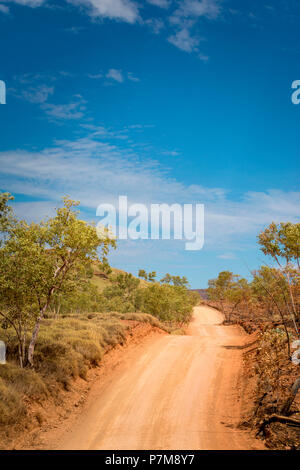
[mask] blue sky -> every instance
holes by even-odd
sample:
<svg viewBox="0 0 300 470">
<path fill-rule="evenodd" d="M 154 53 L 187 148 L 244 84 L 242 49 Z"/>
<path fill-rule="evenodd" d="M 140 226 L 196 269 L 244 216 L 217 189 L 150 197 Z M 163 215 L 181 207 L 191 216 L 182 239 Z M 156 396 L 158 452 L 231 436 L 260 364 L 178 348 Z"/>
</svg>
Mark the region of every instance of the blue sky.
<svg viewBox="0 0 300 470">
<path fill-rule="evenodd" d="M 256 243 L 257 232 L 272 221 L 299 221 L 299 143 L 300 107 L 291 103 L 292 82 L 300 78 L 300 4 L 298 0 L 180 0 L 59 0 L 0 0 L 0 24 L 1 46 L 0 80 L 5 80 L 7 88 L 7 105 L 0 105 L 0 189 L 15 194 L 15 209 L 19 215 L 30 220 L 50 214 L 65 193 L 81 201 L 83 217 L 95 220 L 96 207 L 103 202 L 115 202 L 118 196 L 125 194 L 131 202 L 152 203 L 205 203 L 205 248 L 198 252 L 187 252 L 180 241 L 123 241 L 111 258 L 111 264 L 135 273 L 139 268 L 187 276 L 193 287 L 205 287 L 208 280 L 226 268 L 246 276 L 265 260 Z"/>
</svg>

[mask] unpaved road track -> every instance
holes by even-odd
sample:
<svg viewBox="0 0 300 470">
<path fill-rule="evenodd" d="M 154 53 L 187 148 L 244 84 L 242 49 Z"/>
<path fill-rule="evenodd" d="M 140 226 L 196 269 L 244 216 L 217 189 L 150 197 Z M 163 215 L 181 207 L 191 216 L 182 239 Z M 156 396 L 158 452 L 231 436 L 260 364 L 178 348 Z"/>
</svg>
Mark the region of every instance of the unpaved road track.
<svg viewBox="0 0 300 470">
<path fill-rule="evenodd" d="M 260 448 L 245 432 L 235 427 L 240 417 L 238 393 L 242 362 L 241 351 L 224 347 L 244 344 L 246 337 L 237 326 L 221 326 L 223 318 L 220 313 L 207 307 L 195 307 L 194 318 L 186 336 L 164 335 L 155 335 L 136 347 L 120 365 L 92 392 L 87 404 L 73 427 L 61 437 L 55 447 L 61 449 L 148 449 L 152 450 L 165 449 L 175 450 L 243 449 Z"/>
</svg>

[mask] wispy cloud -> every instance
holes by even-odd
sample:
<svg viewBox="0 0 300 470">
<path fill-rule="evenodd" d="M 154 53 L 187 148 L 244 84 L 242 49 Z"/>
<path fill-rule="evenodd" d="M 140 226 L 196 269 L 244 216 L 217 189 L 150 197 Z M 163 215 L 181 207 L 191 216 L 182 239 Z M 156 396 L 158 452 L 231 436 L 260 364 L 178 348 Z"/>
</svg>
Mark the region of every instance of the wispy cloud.
<svg viewBox="0 0 300 470">
<path fill-rule="evenodd" d="M 54 87 L 52 86 L 41 85 L 36 87 L 27 89 L 22 91 L 22 95 L 25 100 L 31 103 L 40 104 L 45 103 L 48 99 L 48 97 L 54 93 Z"/>
<path fill-rule="evenodd" d="M 103 78 L 103 73 L 97 73 L 93 74 L 89 73 L 88 75 L 87 73 L 88 78 L 98 80 L 102 78 Z"/>
<path fill-rule="evenodd" d="M 100 17 L 127 22 L 130 23 L 135 23 L 139 18 L 139 11 L 137 3 L 133 1 L 129 0 L 67 0 L 74 5 L 79 6 L 84 8 L 90 16 L 95 18 Z"/>
<path fill-rule="evenodd" d="M 155 6 L 162 8 L 169 8 L 169 7 L 171 4 L 171 0 L 147 0 L 147 2 Z"/>
<path fill-rule="evenodd" d="M 49 75 L 37 74 L 33 75 L 27 74 L 15 77 L 15 80 L 17 88 L 13 88 L 10 90 L 16 98 L 24 100 L 32 104 L 38 105 L 41 110 L 46 114 L 51 121 L 60 122 L 70 120 L 79 120 L 85 115 L 86 107 L 86 101 L 80 94 L 74 95 L 69 103 L 56 103 L 50 102 L 49 98 L 54 95 L 55 89 L 54 85 L 44 84 L 38 84 L 41 81 L 55 82 L 60 77 L 67 78 L 72 76 L 69 72 L 62 71 L 54 76 Z"/>
<path fill-rule="evenodd" d="M 190 53 L 194 51 L 198 51 L 198 46 L 200 41 L 198 37 L 192 36 L 189 29 L 185 26 L 184 28 L 178 31 L 174 34 L 169 37 L 168 40 L 169 42 L 178 48 L 186 52 Z"/>
<path fill-rule="evenodd" d="M 183 18 L 197 18 L 204 17 L 210 19 L 216 19 L 221 13 L 221 9 L 220 0 L 182 0 L 178 9 L 176 9 L 172 16 L 172 21 L 175 23 L 180 23 Z"/>
<path fill-rule="evenodd" d="M 200 53 L 199 52 L 198 57 L 202 62 L 207 63 L 209 60 L 209 56 L 202 53 Z"/>
<path fill-rule="evenodd" d="M 220 255 L 219 254 L 218 258 L 226 260 L 231 260 L 236 259 L 236 255 L 232 253 L 224 253 Z"/>
<path fill-rule="evenodd" d="M 179 155 L 181 154 L 177 151 L 173 150 L 166 150 L 162 152 L 163 155 L 172 156 L 174 157 Z"/>
<path fill-rule="evenodd" d="M 126 194 L 130 202 L 140 202 L 148 205 L 152 203 L 205 203 L 205 219 L 206 247 L 224 250 L 223 258 L 238 248 L 242 249 L 251 239 L 254 246 L 257 233 L 266 225 L 273 221 L 299 221 L 300 193 L 271 190 L 263 192 L 246 192 L 238 201 L 221 188 L 210 188 L 199 185 L 188 185 L 171 177 L 169 172 L 154 160 L 143 158 L 141 150 L 137 151 L 134 144 L 130 145 L 130 140 L 120 140 L 117 133 L 90 125 L 90 129 L 85 137 L 72 141 L 58 141 L 55 145 L 40 152 L 16 151 L 0 152 L 0 164 L 1 170 L 0 185 L 3 189 L 47 200 L 57 201 L 64 194 L 68 194 L 75 199 L 79 199 L 83 205 L 94 213 L 98 204 L 103 202 L 117 203 L 118 195 Z"/>
<path fill-rule="evenodd" d="M 223 0 L 183 0 L 175 2 L 171 0 L 147 0 L 147 3 L 160 8 L 165 15 L 164 18 L 150 17 L 140 17 L 141 4 L 137 1 L 133 0 L 64 0 L 87 14 L 93 19 L 98 18 L 106 18 L 112 20 L 126 22 L 130 24 L 138 23 L 147 26 L 154 34 L 158 34 L 168 26 L 168 33 L 167 40 L 172 44 L 181 50 L 190 53 L 199 53 L 199 43 L 201 39 L 196 29 L 197 23 L 199 19 L 204 18 L 211 20 L 215 20 L 221 16 Z M 34 8 L 41 6 L 50 6 L 49 0 L 0 0 L 3 12 L 7 13 L 8 8 L 5 3 L 13 3 Z M 123 78 L 121 72 L 116 69 L 112 69 L 108 73 L 110 78 L 116 81 L 122 82 Z M 83 28 L 74 26 L 65 30 L 77 34 Z M 203 53 L 197 56 L 204 62 L 208 62 L 208 56 Z M 169 8 L 174 5 L 171 14 Z"/>
<path fill-rule="evenodd" d="M 82 118 L 86 109 L 86 102 L 80 95 L 76 95 L 74 101 L 66 104 L 62 104 L 42 103 L 41 108 L 50 118 L 61 121 L 62 120 L 77 120 Z"/>
<path fill-rule="evenodd" d="M 127 72 L 127 74 L 125 74 L 122 70 L 118 69 L 110 68 L 112 69 L 109 69 L 105 76 L 107 78 L 106 79 L 115 81 L 119 83 L 123 83 L 126 77 L 129 81 L 135 82 L 139 82 L 140 80 L 139 78 L 135 76 L 132 72 Z M 93 77 L 89 77 L 92 78 L 96 78 L 95 76 Z M 99 78 L 101 78 L 100 75 L 99 73 Z"/>
<path fill-rule="evenodd" d="M 175 26 L 175 33 L 168 37 L 168 41 L 180 49 L 188 53 L 195 52 L 199 52 L 199 42 L 204 39 L 195 31 L 198 19 L 203 17 L 209 20 L 213 20 L 219 17 L 221 13 L 221 0 L 184 0 L 180 2 L 179 6 L 172 14 L 169 19 L 171 25 Z M 197 56 L 204 62 L 208 62 L 208 56 L 201 53 Z"/>
<path fill-rule="evenodd" d="M 1 3 L 14 3 L 19 5 L 26 6 L 33 8 L 39 7 L 45 4 L 46 4 L 47 0 L 1 0 Z"/>
<path fill-rule="evenodd" d="M 131 0 L 65 0 L 68 2 L 83 9 L 87 14 L 93 18 L 101 17 L 131 23 L 135 23 L 139 18 L 139 6 L 135 1 Z M 12 3 L 33 8 L 39 7 L 44 5 L 51 6 L 50 0 L 1 0 L 1 3 Z M 6 12 L 3 8 L 0 11 Z M 74 28 L 72 32 L 75 32 Z"/>
<path fill-rule="evenodd" d="M 163 20 L 160 18 L 150 18 L 144 21 L 144 22 L 150 29 L 154 34 L 158 34 L 165 28 L 165 24 Z"/>
<path fill-rule="evenodd" d="M 111 68 L 107 73 L 106 76 L 107 79 L 111 79 L 120 83 L 122 83 L 124 80 L 124 78 L 121 70 Z"/>
<path fill-rule="evenodd" d="M 0 4 L 0 12 L 5 14 L 9 14 L 10 10 L 8 9 L 10 8 L 3 4 Z"/>
<path fill-rule="evenodd" d="M 127 76 L 129 80 L 134 82 L 138 82 L 141 80 L 135 76 L 134 75 L 133 73 L 129 72 L 128 72 Z"/>
<path fill-rule="evenodd" d="M 76 34 L 78 34 L 83 30 L 85 29 L 81 26 L 71 26 L 73 27 L 65 28 L 64 31 L 74 34 L 78 35 Z"/>
</svg>

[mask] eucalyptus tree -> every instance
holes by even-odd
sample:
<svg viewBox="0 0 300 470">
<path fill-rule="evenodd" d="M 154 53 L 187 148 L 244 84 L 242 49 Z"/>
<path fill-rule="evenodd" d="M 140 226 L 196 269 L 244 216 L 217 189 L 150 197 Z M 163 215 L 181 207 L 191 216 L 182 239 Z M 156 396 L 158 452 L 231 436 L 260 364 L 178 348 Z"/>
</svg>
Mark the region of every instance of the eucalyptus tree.
<svg viewBox="0 0 300 470">
<path fill-rule="evenodd" d="M 276 263 L 278 267 L 277 273 L 287 281 L 289 302 L 286 303 L 287 309 L 293 322 L 296 333 L 299 334 L 296 320 L 300 319 L 298 302 L 294 295 L 299 293 L 300 273 L 300 263 L 299 259 L 300 255 L 300 224 L 293 224 L 289 222 L 277 224 L 273 223 L 258 235 L 258 241 L 262 251 L 265 255 L 270 256 Z"/>
<path fill-rule="evenodd" d="M 85 270 L 91 262 L 106 258 L 109 248 L 117 243 L 104 230 L 100 239 L 94 225 L 79 219 L 76 207 L 80 204 L 67 198 L 63 198 L 63 207 L 57 209 L 55 216 L 39 223 L 29 223 L 15 220 L 7 230 L 7 238 L 0 248 L 0 315 L 5 326 L 11 326 L 15 331 L 18 341 L 20 363 L 21 367 L 27 362 L 33 367 L 34 352 L 39 333 L 40 325 L 55 295 L 60 291 L 76 288 L 81 282 Z M 29 333 L 30 339 L 28 347 L 26 352 L 26 338 Z M 8 200 L 4 203 L 6 208 Z"/>
</svg>

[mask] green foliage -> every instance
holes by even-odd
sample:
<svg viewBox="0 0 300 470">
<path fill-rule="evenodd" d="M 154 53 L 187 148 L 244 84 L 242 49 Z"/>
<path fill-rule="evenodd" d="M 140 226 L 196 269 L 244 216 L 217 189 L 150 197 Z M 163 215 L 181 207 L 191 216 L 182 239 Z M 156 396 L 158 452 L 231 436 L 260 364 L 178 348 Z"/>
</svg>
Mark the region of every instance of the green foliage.
<svg viewBox="0 0 300 470">
<path fill-rule="evenodd" d="M 148 276 L 147 272 L 143 269 L 140 269 L 138 273 L 138 277 L 145 279 L 146 281 L 148 280 Z"/>
<path fill-rule="evenodd" d="M 244 301 L 247 301 L 251 295 L 251 289 L 249 285 L 247 280 L 238 276 L 229 271 L 223 271 L 219 273 L 218 278 L 210 280 L 208 281 L 209 286 L 208 291 L 209 299 L 218 303 L 220 308 L 223 313 L 226 302 L 232 304 L 231 315 L 238 306 L 240 304 Z"/>
<path fill-rule="evenodd" d="M 190 293 L 185 287 L 178 286 L 163 285 L 156 283 L 140 291 L 140 299 L 142 307 L 142 310 L 156 317 L 161 321 L 166 322 L 176 322 L 183 323 L 188 321 L 191 319 L 192 309 L 196 304 L 195 296 Z"/>
<path fill-rule="evenodd" d="M 150 282 L 155 282 L 156 276 L 156 272 L 154 271 L 147 273 L 145 270 L 141 269 L 140 268 L 138 275 L 138 277 L 142 278 L 147 281 Z"/>
<path fill-rule="evenodd" d="M 180 287 L 184 287 L 188 288 L 189 286 L 189 284 L 187 279 L 184 275 L 183 277 L 177 276 L 171 276 L 168 272 L 161 280 L 160 282 L 163 284 L 172 284 L 175 286 Z"/>
<path fill-rule="evenodd" d="M 145 270 L 140 270 L 138 276 L 152 283 L 142 288 L 138 279 L 127 273 L 123 274 L 119 274 L 111 278 L 112 285 L 108 287 L 102 292 L 105 299 L 103 306 L 103 310 L 114 311 L 119 311 L 124 313 L 136 311 L 149 313 L 163 322 L 187 322 L 191 317 L 192 309 L 199 301 L 199 296 L 187 290 L 186 285 L 188 284 L 186 278 L 177 276 L 170 276 L 173 286 L 167 283 L 161 284 L 154 281 L 154 273 L 147 274 Z"/>
<path fill-rule="evenodd" d="M 13 221 L 7 231 L 7 237 L 0 248 L 0 314 L 5 325 L 9 325 L 13 327 L 19 343 L 19 359 L 22 367 L 25 362 L 26 335 L 28 331 L 32 331 L 31 339 L 28 348 L 28 361 L 32 366 L 34 350 L 39 331 L 39 325 L 55 296 L 59 292 L 66 294 L 76 290 L 87 277 L 88 269 L 91 262 L 98 259 L 98 249 L 102 250 L 100 255 L 105 259 L 110 246 L 115 246 L 115 241 L 104 235 L 100 240 L 94 226 L 78 219 L 78 212 L 73 209 L 79 204 L 64 197 L 64 207 L 57 209 L 56 216 L 38 224 L 28 224 L 24 221 Z M 6 206 L 8 196 L 3 195 L 4 200 L 2 213 L 7 214 Z"/>
<path fill-rule="evenodd" d="M 8 193 L 0 193 L 0 233 L 6 233 L 10 227 L 14 220 L 13 218 L 12 211 L 11 207 L 7 204 L 15 198 Z M 0 241 L 0 247 L 1 245 L 1 239 Z"/>
<path fill-rule="evenodd" d="M 300 244 L 300 224 L 285 223 L 281 223 L 277 225 L 273 222 L 270 226 L 260 233 L 258 237 L 258 241 L 264 254 L 270 256 L 280 264 L 280 258 L 284 258 L 287 263 L 295 261 L 299 268 Z"/>
<path fill-rule="evenodd" d="M 297 322 L 300 318 L 300 314 L 299 303 L 297 299 L 299 293 L 300 275 L 299 271 L 300 269 L 299 261 L 300 251 L 300 224 L 293 224 L 289 222 L 285 223 L 281 223 L 277 225 L 273 222 L 272 224 L 259 234 L 258 239 L 259 244 L 264 254 L 270 256 L 278 264 L 277 279 L 281 276 L 287 282 L 289 301 L 285 297 L 286 308 L 294 325 L 295 332 L 299 334 Z"/>
<path fill-rule="evenodd" d="M 111 286 L 104 289 L 103 294 L 104 300 L 105 298 L 104 309 L 111 311 L 118 311 L 123 312 L 138 311 L 138 305 L 136 301 L 137 297 L 137 291 L 140 284 L 140 280 L 136 278 L 130 273 L 120 273 L 115 275 L 110 278 L 111 282 Z"/>
<path fill-rule="evenodd" d="M 126 336 L 126 332 L 129 327 L 122 320 L 130 320 L 148 323 L 154 327 L 165 328 L 157 319 L 148 314 L 136 313 L 123 314 L 119 313 L 91 313 L 87 314 L 62 315 L 57 319 L 44 319 L 41 324 L 40 334 L 35 353 L 35 370 L 28 368 L 20 368 L 15 362 L 18 357 L 18 348 L 16 338 L 11 327 L 0 331 L 0 337 L 4 338 L 8 348 L 8 362 L 4 365 L 0 365 L 0 425 L 18 423 L 26 414 L 26 408 L 24 402 L 24 397 L 31 398 L 38 402 L 62 388 L 69 389 L 73 379 L 80 377 L 85 379 L 89 368 L 96 366 L 100 361 L 106 351 L 115 345 L 124 343 Z"/>
</svg>

